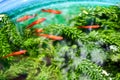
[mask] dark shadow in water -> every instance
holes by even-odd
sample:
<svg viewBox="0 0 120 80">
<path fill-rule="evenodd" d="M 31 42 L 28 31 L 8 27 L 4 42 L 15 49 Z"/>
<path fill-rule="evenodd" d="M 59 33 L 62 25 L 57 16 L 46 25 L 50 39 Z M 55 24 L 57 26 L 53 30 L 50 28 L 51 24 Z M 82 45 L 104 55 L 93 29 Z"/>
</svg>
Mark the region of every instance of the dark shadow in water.
<svg viewBox="0 0 120 80">
<path fill-rule="evenodd" d="M 19 76 L 13 79 L 10 80 L 26 80 L 27 74 L 20 74 Z"/>
</svg>

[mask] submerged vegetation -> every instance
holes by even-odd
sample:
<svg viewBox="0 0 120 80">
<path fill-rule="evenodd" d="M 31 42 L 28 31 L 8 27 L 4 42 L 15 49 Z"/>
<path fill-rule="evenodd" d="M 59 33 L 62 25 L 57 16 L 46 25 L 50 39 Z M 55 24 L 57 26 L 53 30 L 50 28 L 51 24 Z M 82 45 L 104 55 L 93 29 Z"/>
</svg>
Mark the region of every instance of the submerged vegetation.
<svg viewBox="0 0 120 80">
<path fill-rule="evenodd" d="M 116 6 L 113 6 L 105 8 L 103 7 L 99 7 L 87 9 L 81 9 L 81 13 L 77 15 L 73 18 L 70 20 L 70 24 L 73 24 L 73 27 L 66 26 L 61 24 L 49 25 L 44 28 L 43 29 L 45 34 L 49 33 L 50 34 L 63 36 L 64 40 L 59 41 L 55 41 L 42 37 L 40 37 L 36 36 L 33 29 L 27 29 L 23 30 L 23 34 L 20 34 L 17 30 L 15 25 L 10 21 L 8 16 L 7 15 L 3 15 L 3 17 L 0 17 L 0 80 L 83 80 L 115 80 L 119 80 L 120 78 L 120 68 L 119 70 L 120 64 L 120 31 L 120 8 Z M 11 56 L 7 58 L 2 58 L 6 55 L 19 50 L 27 50 L 26 54 L 17 56 Z M 80 26 L 87 26 L 89 25 L 100 25 L 100 27 L 96 29 L 91 29 L 77 28 Z"/>
</svg>

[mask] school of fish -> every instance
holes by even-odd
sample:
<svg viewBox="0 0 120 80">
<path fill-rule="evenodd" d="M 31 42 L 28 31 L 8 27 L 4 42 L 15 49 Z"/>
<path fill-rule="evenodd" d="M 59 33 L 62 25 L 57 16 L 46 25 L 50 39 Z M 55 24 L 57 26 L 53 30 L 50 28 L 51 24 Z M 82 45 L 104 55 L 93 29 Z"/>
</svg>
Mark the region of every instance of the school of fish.
<svg viewBox="0 0 120 80">
<path fill-rule="evenodd" d="M 57 36 L 46 34 L 41 34 L 44 30 L 40 28 L 37 28 L 33 31 L 38 35 L 36 36 L 40 36 L 54 40 L 62 40 L 63 38 L 64 37 L 58 36 Z M 18 22 L 23 22 L 27 20 L 29 20 L 36 17 L 37 15 L 38 14 L 34 14 L 32 15 L 26 15 L 21 17 L 16 20 Z M 34 21 L 25 28 L 28 29 L 29 29 L 36 25 L 41 23 L 45 21 L 47 19 L 45 18 L 40 18 Z M 27 51 L 28 50 L 21 50 L 19 51 L 13 52 L 5 56 L 2 57 L 5 58 L 12 56 L 17 56 L 25 54 Z M 40 11 L 54 14 L 61 14 L 61 11 L 57 10 L 49 9 L 43 9 Z"/>
<path fill-rule="evenodd" d="M 63 37 L 62 36 L 58 36 L 41 33 L 45 31 L 41 28 L 37 28 L 33 31 L 36 33 L 36 36 L 39 36 L 47 38 L 53 40 L 63 40 Z M 28 29 L 29 29 L 36 25 L 41 23 L 45 21 L 47 19 L 45 18 L 40 18 L 34 21 L 25 28 Z M 34 14 L 32 15 L 26 15 L 21 17 L 16 20 L 18 22 L 22 22 L 36 17 L 37 15 L 38 14 Z M 12 56 L 17 56 L 25 54 L 27 51 L 28 50 L 21 50 L 19 51 L 13 52 L 5 56 L 2 57 L 5 58 Z M 55 14 L 61 14 L 62 12 L 58 10 L 48 9 L 41 9 L 42 12 L 45 12 Z M 80 26 L 77 28 L 83 28 L 88 29 L 92 28 L 90 29 L 96 29 L 100 27 L 99 25 L 91 25 L 87 26 Z"/>
</svg>

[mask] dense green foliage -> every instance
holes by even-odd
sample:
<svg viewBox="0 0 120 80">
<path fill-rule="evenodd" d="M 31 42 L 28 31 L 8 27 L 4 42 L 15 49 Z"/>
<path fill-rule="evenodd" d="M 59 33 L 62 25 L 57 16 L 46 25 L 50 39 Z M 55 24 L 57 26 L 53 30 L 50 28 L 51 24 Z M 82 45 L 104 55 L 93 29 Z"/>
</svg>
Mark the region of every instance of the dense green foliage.
<svg viewBox="0 0 120 80">
<path fill-rule="evenodd" d="M 107 63 L 102 67 L 104 68 L 109 72 L 110 72 L 112 76 L 116 76 L 119 77 L 115 80 L 118 80 L 120 77 L 118 76 L 119 74 L 120 69 L 117 67 L 120 67 L 119 62 L 120 64 L 120 56 L 119 58 L 120 52 L 120 41 L 119 43 L 120 37 L 119 38 L 120 32 L 120 16 L 119 18 L 120 14 L 120 8 L 117 6 L 112 6 L 107 8 L 105 7 L 99 7 L 87 9 L 82 8 L 81 11 L 81 13 L 72 19 L 71 18 L 70 23 L 74 23 L 75 28 L 76 27 L 80 26 L 95 25 L 97 24 L 100 25 L 100 28 L 95 30 L 95 29 L 90 30 L 92 31 L 85 29 L 79 29 L 86 33 L 86 31 L 89 31 L 89 34 L 88 34 L 83 38 L 89 42 L 86 44 L 90 44 L 90 43 L 95 46 L 96 45 L 98 46 L 97 49 L 101 48 L 102 49 L 104 54 L 103 56 L 107 56 L 104 62 L 105 63 Z M 99 53 L 98 55 L 100 56 Z M 95 55 L 94 56 L 95 58 Z"/>
<path fill-rule="evenodd" d="M 16 49 L 20 49 L 21 48 L 17 46 L 14 46 L 19 44 L 20 47 L 20 44 L 21 41 L 19 40 L 20 38 L 19 34 L 16 32 L 16 27 L 15 29 L 16 26 L 12 23 L 10 22 L 12 21 L 7 20 L 7 16 L 5 16 L 5 19 L 4 17 L 0 23 L 0 25 L 2 25 L 0 29 L 0 52 L 2 52 L 0 55 L 1 58 L 2 56 L 7 54 L 8 53 L 9 53 L 13 50 L 15 50 L 11 48 L 12 46 Z"/>
<path fill-rule="evenodd" d="M 107 8 L 106 7 L 102 7 L 101 9 L 101 7 L 91 8 L 89 9 L 81 8 L 81 13 L 74 18 L 70 20 L 71 23 L 75 23 L 73 24 L 77 27 L 79 26 L 92 25 L 97 24 L 101 25 L 101 29 L 115 29 L 115 30 L 119 29 L 120 21 L 120 16 L 119 18 L 120 14 L 120 10 L 118 6 L 116 6 L 112 7 L 114 6 Z"/>
<path fill-rule="evenodd" d="M 102 7 L 98 7 L 93 9 L 82 9 L 81 13 L 71 20 L 70 19 L 70 23 L 75 23 L 73 28 L 72 27 L 61 25 L 55 24 L 57 25 L 50 25 L 43 28 L 44 32 L 44 33 L 62 36 L 64 37 L 64 40 L 60 41 L 54 41 L 43 37 L 39 37 L 35 36 L 34 31 L 33 29 L 27 29 L 23 30 L 23 34 L 19 34 L 19 32 L 17 32 L 16 27 L 9 19 L 9 17 L 5 15 L 0 22 L 0 76 L 0 80 L 16 80 L 20 79 L 22 80 L 22 76 L 25 80 L 83 80 L 108 80 L 111 78 L 114 80 L 119 80 L 120 76 L 120 68 L 119 70 L 120 64 L 119 66 L 120 60 L 120 41 L 119 43 L 120 37 L 119 38 L 120 32 L 119 33 L 120 18 L 120 11 L 118 7 L 114 6 L 115 7 L 110 7 L 106 8 Z M 13 57 L 3 58 L 4 55 L 9 54 L 13 52 L 21 50 L 22 49 L 28 50 L 26 54 L 17 56 L 18 57 Z M 90 31 L 86 29 L 78 29 L 77 26 L 93 25 L 94 24 L 99 24 L 100 28 L 95 30 L 93 29 Z"/>
</svg>

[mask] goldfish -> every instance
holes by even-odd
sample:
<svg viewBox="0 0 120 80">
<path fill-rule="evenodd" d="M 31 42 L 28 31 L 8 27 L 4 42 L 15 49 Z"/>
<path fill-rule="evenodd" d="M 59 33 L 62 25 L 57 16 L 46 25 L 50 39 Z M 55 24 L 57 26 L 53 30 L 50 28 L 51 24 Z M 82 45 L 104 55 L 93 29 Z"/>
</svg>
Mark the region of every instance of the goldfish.
<svg viewBox="0 0 120 80">
<path fill-rule="evenodd" d="M 98 25 L 92 25 L 88 26 L 81 26 L 77 28 L 84 28 L 89 29 L 90 28 L 95 29 L 101 27 Z"/>
<path fill-rule="evenodd" d="M 32 15 L 26 15 L 22 17 L 17 19 L 17 20 L 15 21 L 20 22 L 27 20 L 31 18 L 35 18 L 33 17 L 37 16 L 37 14 L 33 14 L 35 15 L 30 16 Z"/>
<path fill-rule="evenodd" d="M 54 40 L 63 40 L 63 37 L 59 36 L 57 36 L 46 34 L 37 34 L 37 36 L 41 36 Z"/>
<path fill-rule="evenodd" d="M 24 54 L 28 51 L 25 50 L 19 50 L 21 51 L 13 52 L 3 57 L 4 58 L 6 58 L 12 56 L 16 56 Z"/>
<path fill-rule="evenodd" d="M 33 22 L 28 26 L 27 25 L 27 29 L 28 29 L 34 26 L 35 25 L 40 23 L 46 20 L 46 18 L 41 18 Z"/>
<path fill-rule="evenodd" d="M 37 33 L 39 33 L 43 32 L 43 29 L 35 29 L 36 34 Z"/>
<path fill-rule="evenodd" d="M 62 12 L 58 10 L 48 9 L 41 9 L 42 12 L 46 12 L 56 14 L 61 14 Z"/>
</svg>

